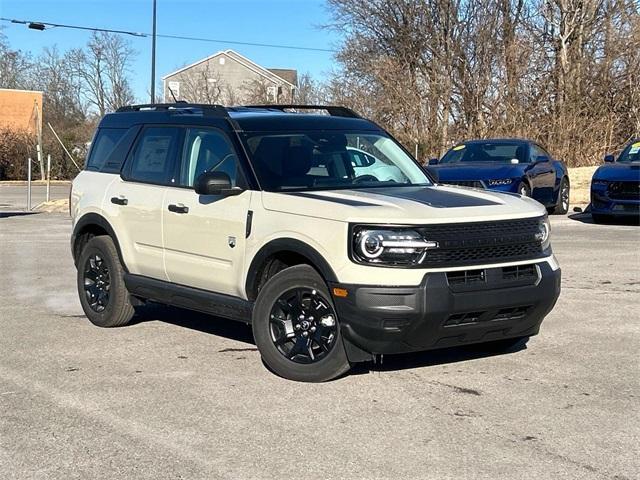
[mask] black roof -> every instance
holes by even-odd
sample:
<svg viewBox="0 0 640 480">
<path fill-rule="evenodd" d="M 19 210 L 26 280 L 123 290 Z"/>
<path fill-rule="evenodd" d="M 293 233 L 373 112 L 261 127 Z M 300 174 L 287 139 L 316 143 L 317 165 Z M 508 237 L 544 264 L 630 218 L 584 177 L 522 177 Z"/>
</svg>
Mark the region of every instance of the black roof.
<svg viewBox="0 0 640 480">
<path fill-rule="evenodd" d="M 123 107 L 114 113 L 108 114 L 102 119 L 100 126 L 110 128 L 126 128 L 138 124 L 183 124 L 201 125 L 205 124 L 222 127 L 231 125 L 244 131 L 342 130 L 381 131 L 379 127 L 372 122 L 362 118 L 351 110 L 344 107 L 328 106 L 277 105 L 229 107 L 214 105 L 191 104 L 181 102 L 172 104 L 138 105 Z M 301 110 L 324 110 L 329 114 L 297 113 Z"/>
<path fill-rule="evenodd" d="M 486 139 L 477 139 L 459 142 L 458 141 L 457 145 L 466 144 L 464 145 L 472 144 L 476 144 L 491 143 L 496 144 L 519 143 L 528 143 L 526 144 L 537 143 L 534 141 L 529 139 L 517 138 L 490 138 Z"/>
</svg>

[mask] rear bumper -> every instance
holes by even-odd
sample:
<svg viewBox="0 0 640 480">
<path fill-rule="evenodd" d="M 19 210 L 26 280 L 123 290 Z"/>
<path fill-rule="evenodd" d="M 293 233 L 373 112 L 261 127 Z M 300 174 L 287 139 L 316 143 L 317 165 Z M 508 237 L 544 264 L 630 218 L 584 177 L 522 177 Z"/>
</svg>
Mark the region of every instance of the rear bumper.
<svg viewBox="0 0 640 480">
<path fill-rule="evenodd" d="M 334 297 L 334 301 L 345 338 L 364 351 L 376 354 L 386 354 L 418 351 L 534 335 L 538 333 L 541 322 L 553 307 L 560 293 L 561 273 L 559 268 L 554 271 L 547 261 L 525 266 L 519 270 L 512 267 L 468 271 L 468 278 L 459 272 L 455 274 L 444 272 L 427 273 L 419 286 L 412 287 L 337 285 L 348 290 L 347 298 Z"/>
</svg>

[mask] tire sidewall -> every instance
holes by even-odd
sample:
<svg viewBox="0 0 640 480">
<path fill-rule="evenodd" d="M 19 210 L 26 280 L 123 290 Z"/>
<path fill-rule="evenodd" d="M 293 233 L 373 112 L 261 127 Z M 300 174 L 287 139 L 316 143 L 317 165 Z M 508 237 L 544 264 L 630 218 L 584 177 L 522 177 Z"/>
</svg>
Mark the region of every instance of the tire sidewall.
<svg viewBox="0 0 640 480">
<path fill-rule="evenodd" d="M 558 200 L 556 208 L 554 213 L 560 214 L 564 214 L 568 213 L 569 208 L 570 204 L 570 197 L 568 201 L 566 208 L 563 204 L 562 193 L 565 187 L 567 188 L 570 196 L 570 186 L 566 178 L 562 178 L 560 186 L 558 192 Z"/>
<path fill-rule="evenodd" d="M 518 185 L 518 192 L 521 196 L 522 194 L 523 188 L 526 192 L 526 194 L 522 196 L 531 198 L 532 193 L 531 189 L 527 184 L 526 182 L 521 181 Z"/>
<path fill-rule="evenodd" d="M 117 304 L 123 300 L 121 297 L 126 294 L 126 289 L 124 285 L 119 259 L 115 258 L 107 242 L 113 242 L 110 238 L 101 236 L 92 238 L 87 244 L 80 255 L 77 272 L 77 285 L 80 302 L 86 316 L 93 324 L 104 327 L 110 326 Z M 87 300 L 84 288 L 84 275 L 88 258 L 94 254 L 98 254 L 108 266 L 110 284 L 108 304 L 102 312 L 97 312 L 93 310 Z"/>
<path fill-rule="evenodd" d="M 327 356 L 316 362 L 309 364 L 302 364 L 294 362 L 284 357 L 274 344 L 271 338 L 270 327 L 270 314 L 274 303 L 282 295 L 289 290 L 302 287 L 316 289 L 330 304 L 337 317 L 334 305 L 327 286 L 317 272 L 309 266 L 302 265 L 288 268 L 278 273 L 271 278 L 260 291 L 253 310 L 252 321 L 254 338 L 264 362 L 273 372 L 282 377 L 297 381 L 316 382 L 326 381 L 341 375 L 349 368 L 341 333 L 339 319 L 336 317 L 337 325 L 335 343 Z"/>
</svg>

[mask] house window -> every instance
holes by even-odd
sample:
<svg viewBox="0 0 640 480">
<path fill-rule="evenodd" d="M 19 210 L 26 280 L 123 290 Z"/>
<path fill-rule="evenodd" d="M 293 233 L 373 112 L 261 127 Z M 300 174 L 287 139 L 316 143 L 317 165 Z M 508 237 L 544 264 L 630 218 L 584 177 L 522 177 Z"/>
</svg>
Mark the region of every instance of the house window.
<svg viewBox="0 0 640 480">
<path fill-rule="evenodd" d="M 277 94 L 278 90 L 276 86 L 268 86 L 267 89 L 267 100 L 270 101 L 276 101 L 277 99 Z"/>
<path fill-rule="evenodd" d="M 220 65 L 224 65 L 226 60 L 225 57 L 220 57 L 219 59 L 219 63 Z"/>
</svg>

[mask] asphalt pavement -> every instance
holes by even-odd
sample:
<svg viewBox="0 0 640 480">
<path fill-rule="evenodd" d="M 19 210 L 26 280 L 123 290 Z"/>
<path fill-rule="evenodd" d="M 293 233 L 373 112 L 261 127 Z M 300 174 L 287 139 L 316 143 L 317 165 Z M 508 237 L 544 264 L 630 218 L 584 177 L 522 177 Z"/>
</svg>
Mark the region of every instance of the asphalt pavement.
<svg viewBox="0 0 640 480">
<path fill-rule="evenodd" d="M 5 211 L 26 210 L 28 202 L 28 188 L 25 181 L 20 183 L 0 183 L 0 212 Z M 71 184 L 69 183 L 55 183 L 50 186 L 50 199 L 55 200 L 68 198 Z M 46 200 L 46 186 L 41 184 L 32 184 L 32 209 Z"/>
<path fill-rule="evenodd" d="M 497 355 L 475 348 L 386 357 L 382 366 L 364 365 L 343 378 L 324 384 L 303 384 L 280 379 L 263 366 L 247 325 L 156 305 L 143 310 L 131 326 L 106 330 L 92 326 L 82 313 L 75 289 L 75 271 L 69 251 L 70 219 L 62 214 L 13 214 L 6 210 L 0 216 L 0 477 L 4 479 L 244 479 L 259 478 L 438 479 L 497 478 L 530 479 L 634 479 L 640 470 L 640 226 L 594 225 L 587 220 L 552 217 L 553 246 L 563 270 L 563 292 L 555 309 L 523 350 Z M 0 204 L 6 191 L 0 188 Z"/>
</svg>

